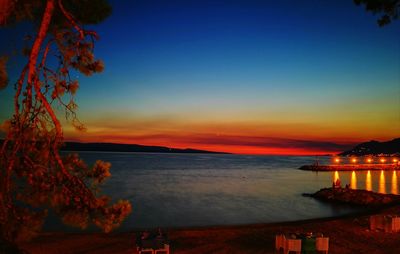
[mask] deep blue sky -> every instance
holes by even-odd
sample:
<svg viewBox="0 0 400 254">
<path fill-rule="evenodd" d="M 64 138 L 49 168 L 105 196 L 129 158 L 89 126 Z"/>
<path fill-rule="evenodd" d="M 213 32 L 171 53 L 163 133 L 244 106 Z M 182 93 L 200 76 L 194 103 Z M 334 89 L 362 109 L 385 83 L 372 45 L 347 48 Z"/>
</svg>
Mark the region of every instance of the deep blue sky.
<svg viewBox="0 0 400 254">
<path fill-rule="evenodd" d="M 109 77 L 109 82 L 121 84 L 120 88 L 127 98 L 147 102 L 136 105 L 150 111 L 154 106 L 156 112 L 162 104 L 174 99 L 196 95 L 211 96 L 211 93 L 235 99 L 243 96 L 261 100 L 278 100 L 284 103 L 291 101 L 290 92 L 294 90 L 309 99 L 308 94 L 318 100 L 346 98 L 360 92 L 360 88 L 369 90 L 368 96 L 378 96 L 382 85 L 392 87 L 399 78 L 399 23 L 382 28 L 376 25 L 376 17 L 349 1 L 130 1 L 128 5 L 117 1 L 113 6 L 115 14 L 97 28 L 102 38 L 97 47 L 98 56 L 104 59 L 107 65 L 106 73 L 111 75 L 98 76 L 99 81 Z M 130 100 L 119 100 L 121 93 L 114 93 L 122 109 L 132 105 Z M 265 97 L 265 93 L 287 94 L 287 98 Z M 184 100 L 183 105 L 170 105 L 174 107 L 186 106 L 188 101 Z M 110 96 L 106 85 L 103 94 Z M 90 78 L 90 84 L 98 81 Z"/>
<path fill-rule="evenodd" d="M 97 140 L 181 146 L 194 146 L 204 143 L 227 145 L 215 136 L 225 135 L 237 141 L 238 147 L 246 146 L 243 137 L 325 140 L 339 142 L 393 138 L 400 133 L 400 21 L 395 22 L 383 28 L 378 27 L 375 16 L 349 0 L 332 1 L 112 1 L 113 13 L 104 23 L 94 27 L 102 38 L 96 45 L 96 55 L 105 61 L 106 67 L 104 73 L 90 77 L 80 77 L 81 87 L 77 99 L 80 106 L 80 116 L 88 126 L 87 140 Z M 4 94 L 11 94 L 10 88 L 6 93 L 2 92 L 0 106 L 5 106 L 9 101 Z M 77 135 L 67 131 L 67 136 L 77 139 Z"/>
</svg>

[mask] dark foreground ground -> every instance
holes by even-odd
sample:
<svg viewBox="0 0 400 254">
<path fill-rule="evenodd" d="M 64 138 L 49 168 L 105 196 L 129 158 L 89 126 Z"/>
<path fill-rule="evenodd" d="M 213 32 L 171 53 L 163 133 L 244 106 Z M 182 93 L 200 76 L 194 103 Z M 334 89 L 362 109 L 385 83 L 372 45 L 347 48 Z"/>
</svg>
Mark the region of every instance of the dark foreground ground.
<svg viewBox="0 0 400 254">
<path fill-rule="evenodd" d="M 191 253 L 195 254 L 206 253 L 275 253 L 274 247 L 275 235 L 280 232 L 321 232 L 330 238 L 330 248 L 329 253 L 333 254 L 360 253 L 385 253 L 389 254 L 400 253 L 400 233 L 389 233 L 369 230 L 369 214 L 400 214 L 400 207 L 391 207 L 380 211 L 376 210 L 361 214 L 338 218 L 317 219 L 284 223 L 249 225 L 243 226 L 215 227 L 182 229 L 168 229 L 171 242 L 172 253 Z M 135 253 L 135 245 L 134 241 L 136 232 L 110 234 L 92 233 L 67 234 L 63 233 L 44 233 L 32 242 L 24 245 L 24 249 L 32 253 L 54 253 L 58 254 L 69 253 Z"/>
</svg>

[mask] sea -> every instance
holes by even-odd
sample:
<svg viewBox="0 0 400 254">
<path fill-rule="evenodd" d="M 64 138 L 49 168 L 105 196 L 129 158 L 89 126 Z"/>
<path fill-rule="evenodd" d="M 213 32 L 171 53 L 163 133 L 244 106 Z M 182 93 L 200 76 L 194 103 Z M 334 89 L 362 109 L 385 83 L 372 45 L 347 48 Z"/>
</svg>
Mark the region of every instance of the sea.
<svg viewBox="0 0 400 254">
<path fill-rule="evenodd" d="M 349 172 L 315 172 L 298 170 L 300 166 L 314 163 L 317 159 L 320 164 L 329 164 L 332 157 L 296 156 L 236 155 L 230 154 L 188 154 L 142 153 L 90 152 L 79 152 L 80 156 L 86 163 L 91 164 L 98 160 L 109 161 L 112 165 L 111 176 L 101 187 L 102 193 L 110 196 L 114 202 L 123 199 L 130 200 L 132 207 L 132 212 L 117 231 L 124 231 L 153 228 L 170 228 L 215 226 L 283 222 L 343 215 L 360 211 L 362 208 L 322 202 L 309 197 L 302 196 L 303 193 L 313 193 L 322 188 L 332 186 L 332 182 L 339 178 L 343 185 L 348 184 L 353 188 L 372 190 L 377 192 L 398 194 L 399 185 L 397 176 L 400 172 L 393 171 Z M 56 216 L 50 215 L 43 228 L 50 231 L 75 231 L 76 229 L 64 226 Z"/>
</svg>

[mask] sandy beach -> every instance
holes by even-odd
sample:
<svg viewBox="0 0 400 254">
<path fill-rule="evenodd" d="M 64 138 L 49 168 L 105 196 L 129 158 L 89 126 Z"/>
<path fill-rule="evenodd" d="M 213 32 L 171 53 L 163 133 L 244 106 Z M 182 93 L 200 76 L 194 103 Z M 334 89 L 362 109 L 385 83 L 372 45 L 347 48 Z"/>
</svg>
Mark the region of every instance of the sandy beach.
<svg viewBox="0 0 400 254">
<path fill-rule="evenodd" d="M 275 253 L 274 244 L 276 234 L 281 232 L 288 233 L 298 232 L 302 233 L 311 232 L 321 232 L 330 239 L 329 253 L 333 254 L 358 253 L 385 253 L 389 254 L 400 253 L 400 233 L 387 233 L 380 231 L 369 231 L 369 216 L 373 214 L 400 214 L 400 207 L 391 207 L 380 211 L 376 210 L 369 210 L 362 213 L 333 218 L 326 218 L 301 221 L 266 224 L 214 227 L 190 228 L 168 229 L 172 253 L 198 254 L 203 253 Z M 59 254 L 76 253 L 135 253 L 136 248 L 134 239 L 137 232 L 133 232 L 107 234 L 97 233 L 43 233 L 33 241 L 22 246 L 31 253 L 55 253 Z"/>
</svg>

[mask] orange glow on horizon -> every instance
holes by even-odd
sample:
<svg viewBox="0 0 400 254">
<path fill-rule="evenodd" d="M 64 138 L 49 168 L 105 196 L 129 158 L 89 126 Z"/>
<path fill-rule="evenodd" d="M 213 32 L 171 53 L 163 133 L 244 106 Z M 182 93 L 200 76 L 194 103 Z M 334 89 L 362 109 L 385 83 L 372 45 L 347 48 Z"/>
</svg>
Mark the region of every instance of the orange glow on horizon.
<svg viewBox="0 0 400 254">
<path fill-rule="evenodd" d="M 240 146 L 235 146 L 213 145 L 201 145 L 195 148 L 197 149 L 215 151 L 232 153 L 235 154 L 242 154 L 265 155 L 323 155 L 333 153 L 329 151 L 322 151 L 306 149 L 294 148 L 290 148 L 268 147 L 262 147 Z M 181 147 L 184 148 L 186 147 Z"/>
<path fill-rule="evenodd" d="M 172 148 L 185 149 L 189 148 L 194 149 L 210 151 L 219 152 L 223 152 L 235 154 L 258 155 L 300 155 L 306 156 L 308 155 L 313 156 L 317 155 L 321 156 L 324 155 L 338 153 L 342 151 L 334 151 L 318 150 L 303 148 L 292 148 L 270 147 L 243 146 L 220 145 L 216 144 L 176 144 L 164 142 L 157 143 L 139 142 L 123 140 L 116 139 L 118 140 L 104 140 L 100 142 L 108 143 L 135 144 L 150 146 L 163 146 Z M 82 142 L 99 142 L 96 140 L 91 140 L 73 139 L 69 141 Z"/>
<path fill-rule="evenodd" d="M 182 129 L 181 123 L 172 121 L 171 125 L 164 126 L 161 121 L 147 122 L 146 126 L 141 121 L 134 127 L 132 122 L 121 127 L 120 123 L 117 119 L 114 127 L 114 122 L 107 122 L 104 127 L 88 126 L 88 132 L 77 132 L 71 129 L 65 129 L 65 134 L 66 140 L 81 142 L 100 142 L 109 143 L 132 144 L 151 146 L 160 146 L 183 149 L 187 148 L 237 154 L 274 155 L 330 155 L 339 153 L 344 151 L 346 146 L 350 147 L 351 145 L 346 145 L 348 141 L 341 141 L 334 138 L 327 140 L 320 137 L 297 137 L 292 133 L 284 133 L 280 136 L 273 134 L 267 136 L 257 131 L 252 132 L 250 127 L 246 128 L 240 125 L 232 126 L 229 131 L 225 125 L 215 124 L 213 131 L 209 130 L 212 126 L 206 127 L 189 123 Z M 280 126 L 276 129 L 281 129 L 285 126 Z M 240 134 L 245 131 L 247 134 Z M 97 126 L 101 126 L 98 122 Z"/>
</svg>

